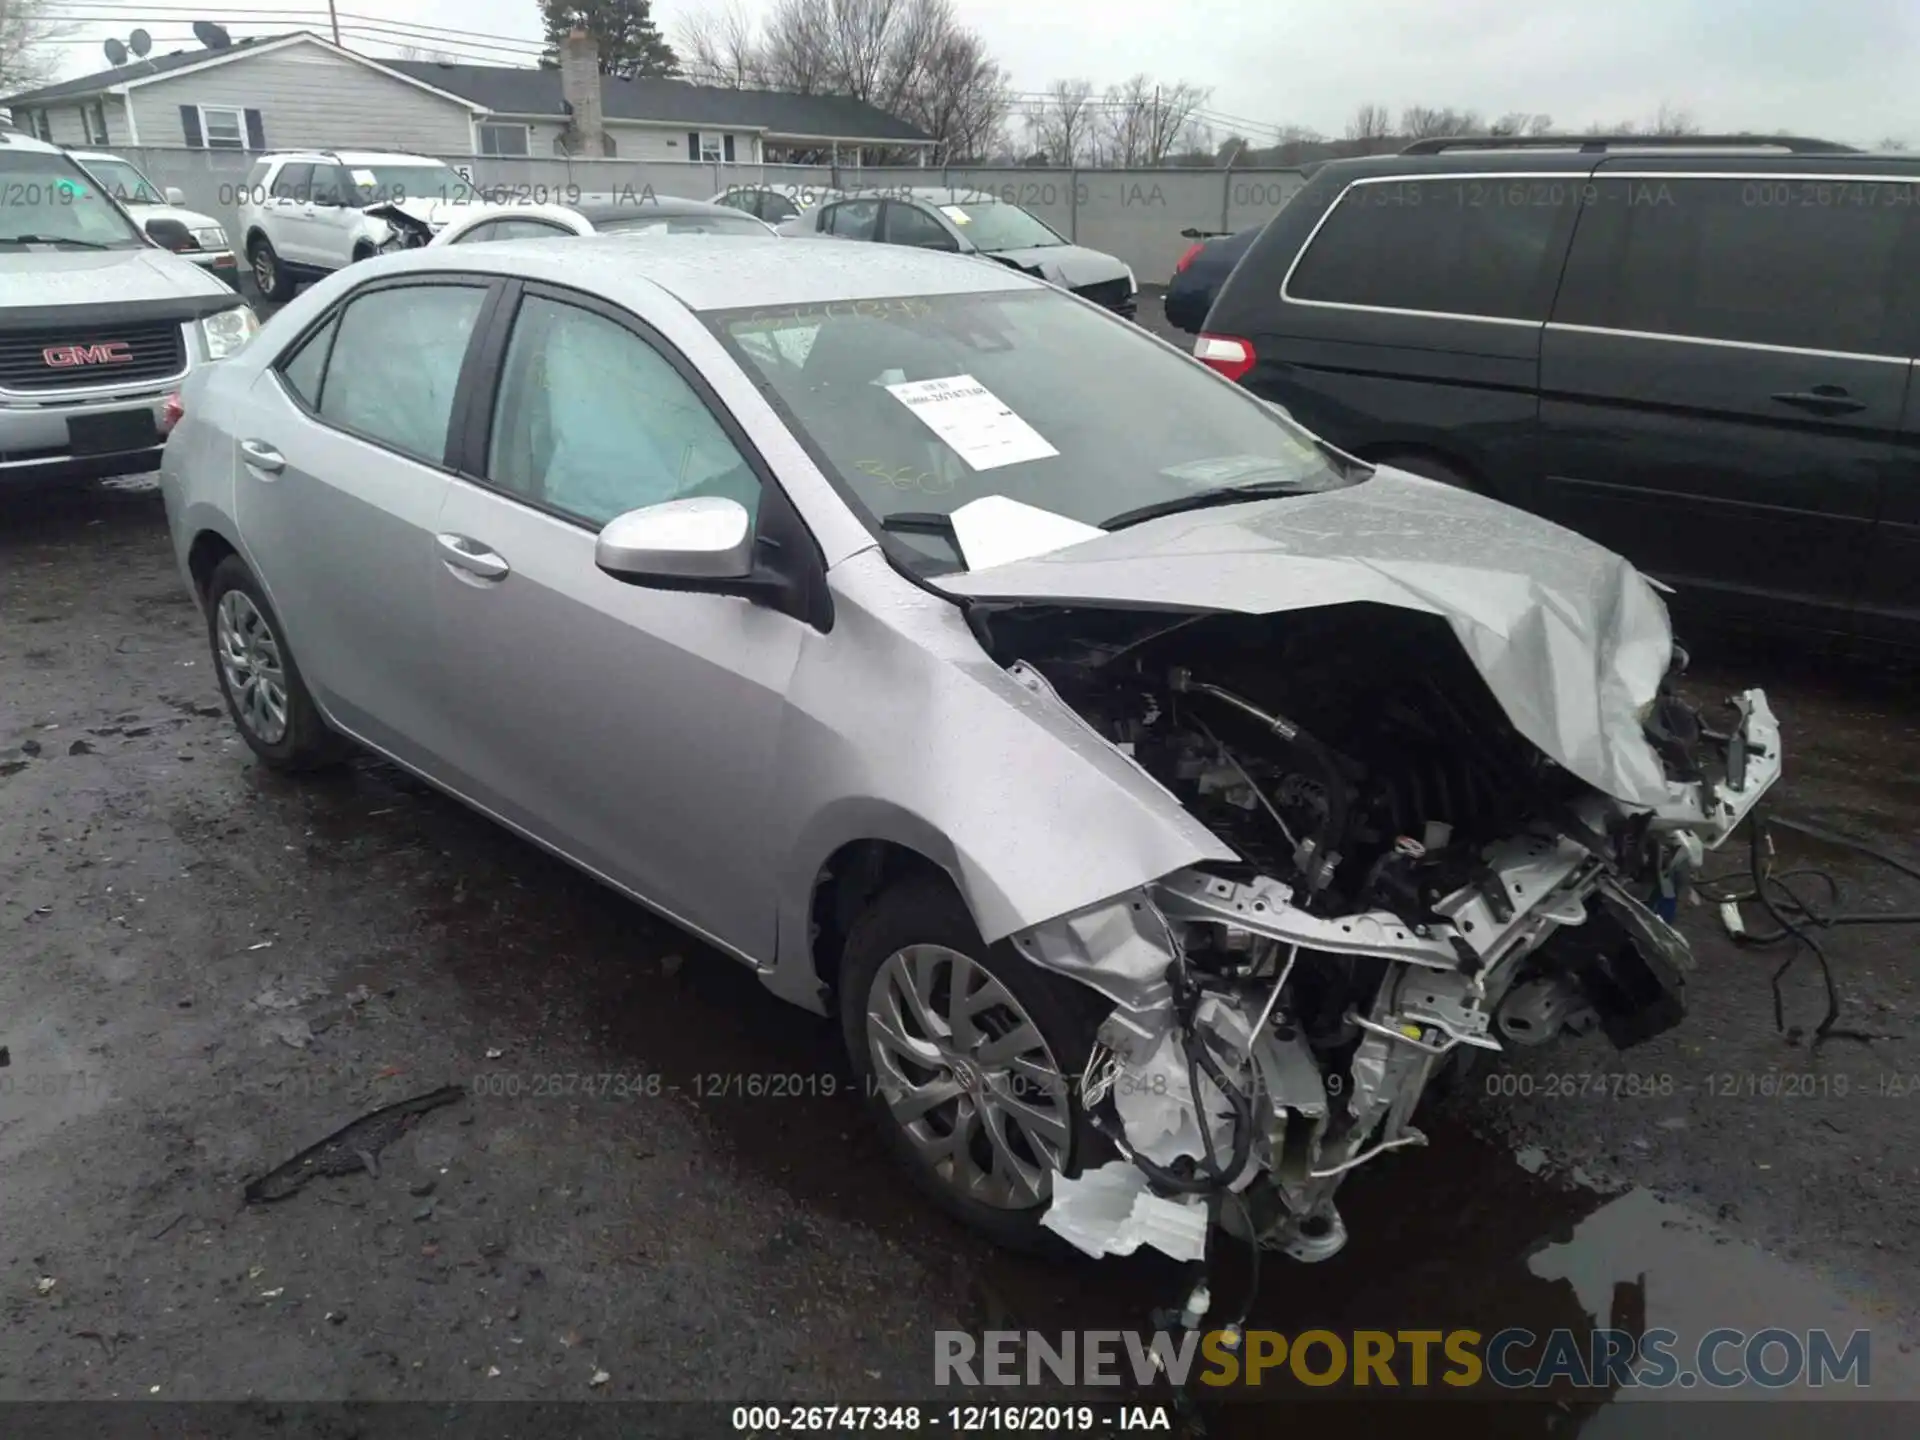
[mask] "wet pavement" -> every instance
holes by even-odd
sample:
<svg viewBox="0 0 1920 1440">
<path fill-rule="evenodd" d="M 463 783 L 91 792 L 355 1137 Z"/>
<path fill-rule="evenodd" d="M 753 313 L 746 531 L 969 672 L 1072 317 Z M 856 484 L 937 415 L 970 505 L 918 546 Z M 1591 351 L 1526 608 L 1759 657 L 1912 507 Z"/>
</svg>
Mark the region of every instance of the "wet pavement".
<svg viewBox="0 0 1920 1440">
<path fill-rule="evenodd" d="M 0 1043 L 12 1051 L 0 1091 L 0 1398 L 708 1398 L 736 1400 L 929 1398 L 934 1330 L 1136 1328 L 1178 1292 L 1178 1267 L 1149 1259 L 1060 1264 L 998 1253 L 914 1199 L 864 1126 L 829 1024 L 776 1001 L 731 962 L 390 767 L 371 761 L 298 783 L 258 767 L 221 712 L 202 625 L 172 568 L 157 493 L 137 486 L 0 497 Z M 1704 905 L 1682 915 L 1700 958 L 1683 1027 L 1624 1055 L 1596 1037 L 1500 1059 L 1423 1117 L 1434 1144 L 1367 1166 L 1342 1193 L 1351 1246 L 1318 1268 L 1270 1257 L 1251 1325 L 1288 1331 L 1627 1326 L 1872 1329 L 1874 1392 L 1920 1394 L 1907 1337 L 1920 1315 L 1920 1000 L 1911 930 L 1858 928 L 1826 938 L 1847 1025 L 1877 1038 L 1806 1043 L 1825 1005 L 1816 964 L 1804 957 L 1782 982 L 1790 1039 L 1775 1031 L 1769 978 L 1785 953 L 1736 948 Z M 1920 858 L 1920 693 L 1911 677 L 1748 649 L 1703 652 L 1694 669 L 1703 693 L 1765 683 L 1789 737 L 1778 811 Z M 316 1177 L 276 1204 L 243 1205 L 244 1185 L 366 1111 L 448 1084 L 466 1092 L 378 1149 L 374 1171 Z M 1783 862 L 1826 867 L 1854 908 L 1920 909 L 1920 886 L 1855 855 L 1781 834 Z M 1518 1406 L 1502 1432 L 1628 1434 L 1586 1404 Z M 1217 1429 L 1258 1434 L 1255 1413 L 1227 1406 Z"/>
</svg>

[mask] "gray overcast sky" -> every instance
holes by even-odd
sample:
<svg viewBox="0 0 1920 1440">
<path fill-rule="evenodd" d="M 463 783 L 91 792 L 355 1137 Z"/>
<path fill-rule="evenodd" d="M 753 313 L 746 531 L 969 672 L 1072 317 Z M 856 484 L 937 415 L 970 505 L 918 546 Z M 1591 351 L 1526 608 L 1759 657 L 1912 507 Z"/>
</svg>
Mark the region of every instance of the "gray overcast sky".
<svg viewBox="0 0 1920 1440">
<path fill-rule="evenodd" d="M 1020 90 L 1038 90 L 1057 77 L 1083 77 L 1102 87 L 1138 72 L 1212 88 L 1212 110 L 1274 126 L 1293 122 L 1338 135 L 1357 103 L 1449 105 L 1492 113 L 1544 110 L 1563 127 L 1650 117 L 1663 102 L 1685 109 L 1709 129 L 1789 130 L 1867 144 L 1889 134 L 1920 142 L 1920 0 L 1535 0 L 1523 5 L 1497 0 L 1188 0 L 1183 4 L 1114 0 L 957 0 L 963 19 L 979 31 Z M 540 30 L 536 0 L 336 0 L 347 14 L 453 29 L 466 39 L 440 42 L 466 59 L 516 63 L 514 54 L 481 50 L 486 34 L 538 41 Z M 229 23 L 237 36 L 303 26 L 326 31 L 325 0 L 214 0 L 204 14 L 294 12 L 283 22 Z M 185 44 L 193 0 L 117 0 L 88 7 L 118 17 L 145 16 L 162 52 Z M 103 64 L 96 45 L 64 44 L 64 74 L 82 74 Z M 677 16 L 706 7 L 706 0 L 656 0 L 655 14 L 670 37 Z M 348 45 L 391 55 L 397 42 L 348 33 Z M 88 24 L 80 36 L 124 35 L 132 24 Z M 43 0 L 51 14 L 77 14 L 79 3 Z"/>
</svg>

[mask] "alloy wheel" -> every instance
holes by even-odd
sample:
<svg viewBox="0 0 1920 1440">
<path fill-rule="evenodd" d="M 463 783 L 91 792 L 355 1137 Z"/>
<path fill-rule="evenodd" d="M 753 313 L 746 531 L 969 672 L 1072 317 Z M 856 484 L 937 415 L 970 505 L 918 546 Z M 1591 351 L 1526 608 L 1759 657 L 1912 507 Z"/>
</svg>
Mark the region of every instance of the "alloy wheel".
<svg viewBox="0 0 1920 1440">
<path fill-rule="evenodd" d="M 1071 1138 L 1069 1084 L 1039 1029 L 1011 991 L 971 956 L 939 945 L 913 945 L 895 952 L 878 969 L 867 996 L 866 1027 L 875 1084 L 894 1120 L 936 1176 L 960 1196 L 1001 1209 L 1027 1209 L 1048 1197 L 1052 1172 L 1064 1169 Z"/>
<path fill-rule="evenodd" d="M 288 726 L 288 691 L 280 643 L 257 606 L 243 590 L 229 588 L 218 602 L 216 631 L 218 656 L 236 719 L 263 745 L 277 745 L 285 738 Z"/>
<path fill-rule="evenodd" d="M 270 294 L 274 287 L 276 278 L 274 257 L 268 247 L 264 243 L 254 249 L 253 258 L 253 272 L 256 285 L 263 295 Z"/>
</svg>

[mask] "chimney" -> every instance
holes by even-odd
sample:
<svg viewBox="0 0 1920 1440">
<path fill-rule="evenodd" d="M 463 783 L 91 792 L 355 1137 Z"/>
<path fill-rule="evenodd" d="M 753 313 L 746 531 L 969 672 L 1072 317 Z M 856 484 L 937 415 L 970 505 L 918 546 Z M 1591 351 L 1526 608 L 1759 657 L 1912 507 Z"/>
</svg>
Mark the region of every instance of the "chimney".
<svg viewBox="0 0 1920 1440">
<path fill-rule="evenodd" d="M 569 148 L 572 154 L 590 158 L 604 158 L 604 121 L 598 48 L 595 38 L 583 29 L 575 28 L 567 35 L 560 49 L 560 68 L 562 92 L 571 116 L 568 133 Z"/>
</svg>

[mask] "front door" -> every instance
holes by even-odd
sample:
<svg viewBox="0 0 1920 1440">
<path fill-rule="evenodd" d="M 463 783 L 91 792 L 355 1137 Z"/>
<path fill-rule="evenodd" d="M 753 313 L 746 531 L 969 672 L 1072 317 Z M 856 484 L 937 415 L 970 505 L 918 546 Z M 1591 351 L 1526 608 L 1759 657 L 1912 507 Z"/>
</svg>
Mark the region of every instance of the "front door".
<svg viewBox="0 0 1920 1440">
<path fill-rule="evenodd" d="M 237 510 L 239 525 L 308 687 L 329 717 L 373 745 L 428 770 L 436 744 L 432 605 L 438 519 L 452 483 L 444 463 L 454 393 L 490 292 L 482 280 L 412 278 L 360 290 L 310 333 L 297 350 L 257 378 L 238 421 Z"/>
<path fill-rule="evenodd" d="M 1894 203 L 1894 184 L 1748 176 L 1714 177 L 1651 170 L 1600 175 L 1580 218 L 1541 359 L 1541 510 L 1678 587 L 1680 617 L 1805 627 L 1832 635 L 1849 632 L 1872 548 L 1874 525 L 1893 474 L 1909 361 L 1893 320 L 1891 294 L 1912 207 Z"/>
<path fill-rule="evenodd" d="M 765 806 L 777 787 L 772 770 L 788 687 L 805 629 L 799 621 L 735 597 L 639 589 L 605 575 L 593 563 L 597 531 L 620 513 L 687 495 L 729 495 L 757 513 L 762 487 L 740 441 L 680 357 L 629 315 L 571 292 L 529 286 L 509 322 L 488 438 L 474 437 L 441 516 L 433 603 L 446 712 L 445 753 L 455 784 L 478 803 L 742 955 L 760 962 L 772 957 L 776 896 Z"/>
</svg>

